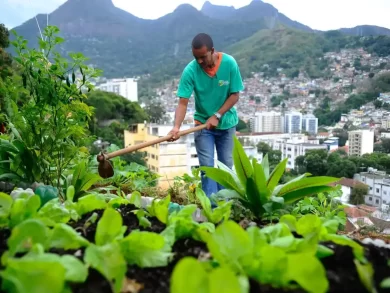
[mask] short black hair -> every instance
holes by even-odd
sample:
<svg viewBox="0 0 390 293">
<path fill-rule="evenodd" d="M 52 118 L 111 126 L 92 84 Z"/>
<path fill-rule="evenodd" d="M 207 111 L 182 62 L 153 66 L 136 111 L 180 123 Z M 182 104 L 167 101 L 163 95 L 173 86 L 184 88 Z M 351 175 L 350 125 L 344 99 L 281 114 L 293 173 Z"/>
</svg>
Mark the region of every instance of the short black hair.
<svg viewBox="0 0 390 293">
<path fill-rule="evenodd" d="M 195 49 L 199 49 L 203 47 L 204 46 L 206 46 L 208 50 L 211 50 L 214 46 L 212 38 L 207 34 L 205 33 L 199 33 L 199 34 L 195 36 L 192 42 L 192 47 Z"/>
</svg>

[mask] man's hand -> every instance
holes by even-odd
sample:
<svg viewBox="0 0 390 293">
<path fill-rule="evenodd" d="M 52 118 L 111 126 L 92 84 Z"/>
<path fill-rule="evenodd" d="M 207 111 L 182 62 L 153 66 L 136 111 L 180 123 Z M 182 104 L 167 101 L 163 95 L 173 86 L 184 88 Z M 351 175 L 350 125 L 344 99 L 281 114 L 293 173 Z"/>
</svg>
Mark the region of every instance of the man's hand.
<svg viewBox="0 0 390 293">
<path fill-rule="evenodd" d="M 173 136 L 172 138 L 167 141 L 172 142 L 178 140 L 180 137 L 180 133 L 179 135 L 180 129 L 178 127 L 174 127 L 169 133 L 168 135 L 172 134 Z"/>
<path fill-rule="evenodd" d="M 208 130 L 216 128 L 218 126 L 219 122 L 218 118 L 214 115 L 208 119 L 206 123 L 207 126 L 206 127 Z"/>
</svg>

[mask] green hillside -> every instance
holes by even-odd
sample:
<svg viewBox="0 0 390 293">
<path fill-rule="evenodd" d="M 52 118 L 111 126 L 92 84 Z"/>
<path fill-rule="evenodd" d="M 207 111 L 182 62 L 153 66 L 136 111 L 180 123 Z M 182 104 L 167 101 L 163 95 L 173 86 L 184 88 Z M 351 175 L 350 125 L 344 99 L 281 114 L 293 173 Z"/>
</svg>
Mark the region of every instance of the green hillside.
<svg viewBox="0 0 390 293">
<path fill-rule="evenodd" d="M 325 52 L 334 51 L 338 51 L 343 48 L 362 46 L 369 47 L 364 44 L 364 40 L 356 37 L 343 35 L 339 32 L 334 31 L 321 34 L 317 33 L 306 32 L 289 28 L 280 25 L 278 28 L 271 30 L 262 30 L 248 38 L 237 43 L 229 47 L 227 51 L 235 56 L 243 71 L 243 75 L 247 76 L 252 72 L 264 71 L 269 76 L 273 76 L 277 74 L 277 69 L 282 67 L 287 75 L 293 77 L 298 75 L 299 70 L 306 71 L 312 78 L 323 77 L 329 74 L 326 60 L 322 59 Z M 264 66 L 268 63 L 268 69 Z M 370 40 L 374 39 L 371 36 Z"/>
</svg>

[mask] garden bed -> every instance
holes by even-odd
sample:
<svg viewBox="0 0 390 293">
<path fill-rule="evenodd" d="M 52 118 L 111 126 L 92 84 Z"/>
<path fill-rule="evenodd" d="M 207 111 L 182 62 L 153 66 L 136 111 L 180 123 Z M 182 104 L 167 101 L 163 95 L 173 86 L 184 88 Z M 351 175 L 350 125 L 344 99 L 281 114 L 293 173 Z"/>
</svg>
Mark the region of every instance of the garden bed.
<svg viewBox="0 0 390 293">
<path fill-rule="evenodd" d="M 188 238 L 176 241 L 172 248 L 174 256 L 168 266 L 153 268 L 141 268 L 135 265 L 128 265 L 126 275 L 126 287 L 128 293 L 169 293 L 171 276 L 174 269 L 179 260 L 187 256 L 191 256 L 200 260 L 210 259 L 210 254 L 205 243 Z M 332 242 L 324 242 L 323 245 L 333 250 L 334 254 L 320 260 L 326 269 L 326 274 L 329 281 L 329 292 L 368 292 L 363 285 L 356 270 L 352 248 L 348 246 L 338 245 Z M 380 289 L 380 283 L 386 278 L 390 276 L 390 268 L 387 263 L 390 258 L 390 250 L 383 247 L 378 247 L 372 244 L 366 244 L 356 241 L 363 246 L 367 260 L 373 264 L 375 285 L 379 292 L 390 292 L 389 290 Z M 152 225 L 147 228 L 140 226 L 137 218 L 132 211 L 138 209 L 132 205 L 122 205 L 117 210 L 121 213 L 123 220 L 123 225 L 127 226 L 125 236 L 135 230 L 147 231 L 160 233 L 167 227 L 156 218 L 148 218 Z M 73 293 L 107 293 L 111 292 L 110 284 L 104 276 L 90 267 L 87 280 L 81 284 L 69 284 Z M 86 214 L 77 222 L 71 222 L 67 224 L 79 231 L 84 230 L 81 235 L 93 244 L 98 222 L 102 216 L 104 210 L 97 210 Z M 250 293 L 271 292 L 307 292 L 298 288 L 288 290 L 274 288 L 268 285 L 261 285 L 256 281 L 250 278 Z M 83 248 L 76 251 L 52 249 L 51 252 L 61 255 L 71 254 L 83 261 L 85 249 Z M 0 236 L 2 254 L 6 248 L 6 240 L 10 234 L 8 230 L 2 230 Z M 98 218 L 85 229 L 85 225 L 95 212 Z"/>
</svg>

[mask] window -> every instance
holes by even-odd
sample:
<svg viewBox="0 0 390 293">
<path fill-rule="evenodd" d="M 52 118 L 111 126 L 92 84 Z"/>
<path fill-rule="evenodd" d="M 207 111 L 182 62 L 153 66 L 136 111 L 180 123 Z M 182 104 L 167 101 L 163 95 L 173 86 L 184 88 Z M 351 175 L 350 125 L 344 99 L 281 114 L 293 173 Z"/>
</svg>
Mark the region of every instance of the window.
<svg viewBox="0 0 390 293">
<path fill-rule="evenodd" d="M 387 195 L 387 192 L 385 191 L 382 192 L 384 193 L 382 194 Z"/>
<path fill-rule="evenodd" d="M 373 189 L 371 186 L 370 188 L 371 192 Z"/>
<path fill-rule="evenodd" d="M 289 153 L 288 158 L 291 158 L 291 155 Z"/>
<path fill-rule="evenodd" d="M 193 154 L 192 153 L 191 158 L 197 158 L 199 156 L 197 154 Z"/>
<path fill-rule="evenodd" d="M 380 192 L 379 188 L 376 188 L 376 192 L 379 193 Z"/>
<path fill-rule="evenodd" d="M 153 154 L 151 155 L 152 159 L 155 159 L 155 155 Z"/>
<path fill-rule="evenodd" d="M 287 150 L 290 151 L 292 150 L 290 146 Z"/>
<path fill-rule="evenodd" d="M 379 204 L 379 200 L 377 198 L 376 200 L 376 204 Z"/>
<path fill-rule="evenodd" d="M 386 204 L 387 203 L 384 199 L 383 203 Z"/>
<path fill-rule="evenodd" d="M 369 201 L 372 201 L 372 197 L 369 197 Z"/>
</svg>

